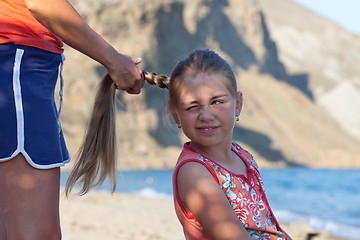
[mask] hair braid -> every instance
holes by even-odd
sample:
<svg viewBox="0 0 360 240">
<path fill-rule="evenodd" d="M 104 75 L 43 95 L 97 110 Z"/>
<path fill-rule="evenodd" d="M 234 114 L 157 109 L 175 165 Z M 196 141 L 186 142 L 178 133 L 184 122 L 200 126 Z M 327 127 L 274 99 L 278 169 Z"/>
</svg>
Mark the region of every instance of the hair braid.
<svg viewBox="0 0 360 240">
<path fill-rule="evenodd" d="M 164 75 L 157 75 L 156 73 L 152 72 L 148 72 L 144 70 L 143 70 L 142 74 L 145 80 L 151 85 L 156 85 L 161 88 L 168 88 L 169 82 L 170 82 L 170 78 Z"/>
</svg>

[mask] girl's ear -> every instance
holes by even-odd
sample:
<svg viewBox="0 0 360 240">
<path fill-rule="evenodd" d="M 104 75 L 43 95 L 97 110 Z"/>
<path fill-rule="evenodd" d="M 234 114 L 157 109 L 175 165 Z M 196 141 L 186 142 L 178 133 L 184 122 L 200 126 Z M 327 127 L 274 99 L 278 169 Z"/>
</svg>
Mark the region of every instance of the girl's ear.
<svg viewBox="0 0 360 240">
<path fill-rule="evenodd" d="M 243 96 L 241 91 L 240 90 L 237 94 L 236 101 L 236 110 L 235 114 L 237 118 L 240 114 L 242 109 L 243 103 Z"/>
<path fill-rule="evenodd" d="M 180 124 L 179 118 L 176 112 L 177 111 L 171 110 L 171 114 L 173 118 L 176 123 L 176 124 Z"/>
</svg>

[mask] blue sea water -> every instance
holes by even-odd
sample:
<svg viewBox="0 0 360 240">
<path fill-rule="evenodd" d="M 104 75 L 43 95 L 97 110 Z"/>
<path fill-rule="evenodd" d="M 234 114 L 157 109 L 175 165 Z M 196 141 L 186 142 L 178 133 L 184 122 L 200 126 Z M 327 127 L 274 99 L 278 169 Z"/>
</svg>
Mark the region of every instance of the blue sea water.
<svg viewBox="0 0 360 240">
<path fill-rule="evenodd" d="M 266 193 L 271 207 L 279 221 L 292 222 L 305 221 L 315 229 L 327 231 L 335 235 L 339 235 L 355 239 L 360 239 L 360 170 L 340 170 L 297 168 L 287 168 L 283 169 L 262 169 L 261 174 L 265 185 Z M 172 199 L 172 170 L 151 170 L 149 171 L 121 171 L 118 175 L 117 192 L 131 193 L 147 197 Z M 68 172 L 62 172 L 61 185 L 64 186 L 68 175 Z M 99 188 L 102 190 L 110 190 L 109 184 L 106 182 Z"/>
</svg>

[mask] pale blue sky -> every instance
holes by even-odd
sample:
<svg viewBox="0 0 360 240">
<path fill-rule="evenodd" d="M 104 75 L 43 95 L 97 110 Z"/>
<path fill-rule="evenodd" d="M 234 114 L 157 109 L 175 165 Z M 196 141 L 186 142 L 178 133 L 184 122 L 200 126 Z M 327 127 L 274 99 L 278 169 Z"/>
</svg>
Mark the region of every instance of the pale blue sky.
<svg viewBox="0 0 360 240">
<path fill-rule="evenodd" d="M 360 35 L 360 0 L 293 0 L 317 13 L 335 22 L 343 27 L 349 31 Z"/>
</svg>

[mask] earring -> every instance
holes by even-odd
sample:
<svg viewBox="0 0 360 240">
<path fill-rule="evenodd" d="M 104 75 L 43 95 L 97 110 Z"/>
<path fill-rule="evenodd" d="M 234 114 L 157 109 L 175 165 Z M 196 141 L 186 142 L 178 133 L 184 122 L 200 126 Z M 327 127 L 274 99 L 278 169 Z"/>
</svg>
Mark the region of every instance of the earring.
<svg viewBox="0 0 360 240">
<path fill-rule="evenodd" d="M 181 124 L 177 124 L 178 129 L 181 129 Z"/>
<path fill-rule="evenodd" d="M 236 119 L 236 121 L 239 121 L 239 116 L 237 116 Z"/>
</svg>

